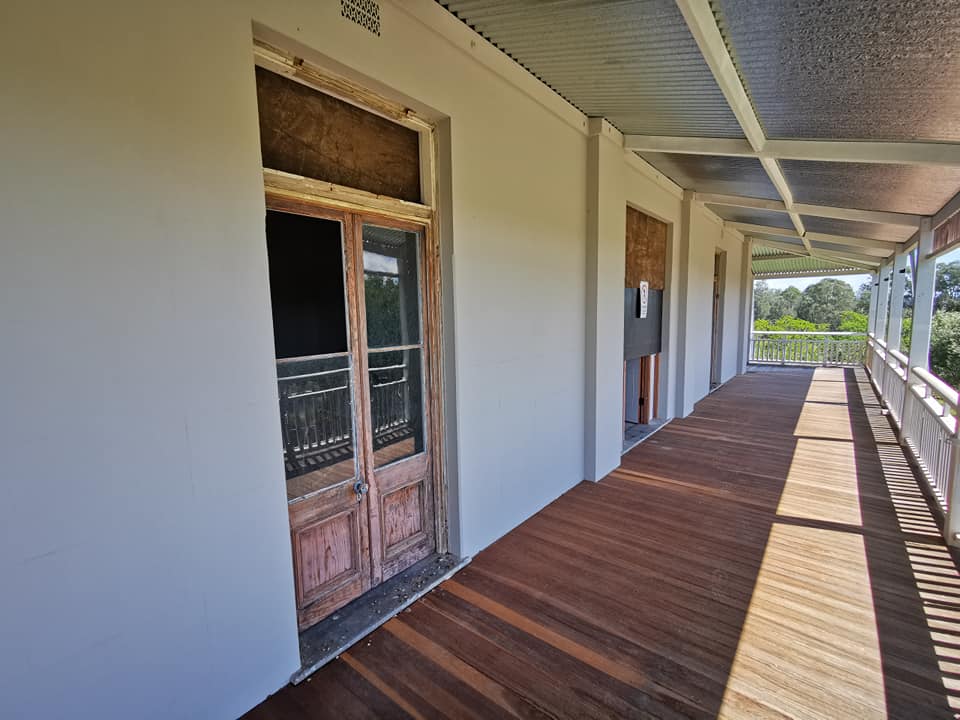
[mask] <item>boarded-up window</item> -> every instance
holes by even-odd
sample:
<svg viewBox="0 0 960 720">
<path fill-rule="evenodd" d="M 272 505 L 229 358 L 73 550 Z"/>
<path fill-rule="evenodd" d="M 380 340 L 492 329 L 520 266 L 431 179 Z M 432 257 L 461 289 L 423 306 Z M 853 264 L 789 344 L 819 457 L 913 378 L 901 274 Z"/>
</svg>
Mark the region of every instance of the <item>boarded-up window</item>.
<svg viewBox="0 0 960 720">
<path fill-rule="evenodd" d="M 946 222 L 940 226 L 935 230 L 933 247 L 934 251 L 938 251 L 944 248 L 957 244 L 960 240 L 960 213 L 954 215 Z"/>
<path fill-rule="evenodd" d="M 384 118 L 272 72 L 256 67 L 262 158 L 264 167 L 325 181 L 378 194 L 415 202 L 421 201 L 419 138 L 418 133 Z"/>
<path fill-rule="evenodd" d="M 626 255 L 625 288 L 638 288 L 641 281 L 648 281 L 650 290 L 663 290 L 665 286 L 665 269 L 667 224 L 653 218 L 627 206 L 626 229 Z"/>
</svg>

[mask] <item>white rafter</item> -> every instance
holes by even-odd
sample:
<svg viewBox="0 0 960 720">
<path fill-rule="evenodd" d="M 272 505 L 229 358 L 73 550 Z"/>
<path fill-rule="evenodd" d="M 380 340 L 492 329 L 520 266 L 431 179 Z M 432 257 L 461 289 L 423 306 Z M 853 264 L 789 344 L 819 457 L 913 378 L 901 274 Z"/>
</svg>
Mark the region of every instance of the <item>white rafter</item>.
<svg viewBox="0 0 960 720">
<path fill-rule="evenodd" d="M 764 150 L 767 140 L 718 27 L 708 0 L 676 0 L 677 5 L 706 62 L 732 111 L 737 119 L 752 150 L 758 154 Z M 792 193 L 777 160 L 773 158 L 759 158 L 764 169 L 783 200 L 785 207 L 808 253 L 814 254 L 809 242 L 805 237 L 805 229 L 799 214 L 794 211 Z"/>
<path fill-rule="evenodd" d="M 767 159 L 827 162 L 886 164 L 902 164 L 928 166 L 960 166 L 960 143 L 900 142 L 884 142 L 860 140 L 767 140 L 758 148 L 747 140 L 720 138 L 630 135 L 624 135 L 624 149 L 640 152 L 665 152 L 681 154 L 710 155 Z"/>
<path fill-rule="evenodd" d="M 902 226 L 915 229 L 919 228 L 922 216 L 883 211 L 874 211 L 799 203 L 794 203 L 793 209 L 801 215 L 864 222 Z M 764 210 L 786 213 L 786 207 L 783 201 L 732 195 L 706 193 L 696 193 L 695 198 L 699 203 Z"/>
<path fill-rule="evenodd" d="M 745 235 L 761 235 L 797 239 L 802 242 L 806 240 L 804 247 L 809 243 L 814 242 L 841 245 L 877 251 L 869 254 L 885 258 L 896 252 L 899 243 L 866 238 L 807 232 L 802 236 L 795 230 L 748 223 L 728 222 L 729 225 Z M 812 248 L 815 253 L 823 251 L 816 248 Z"/>
<path fill-rule="evenodd" d="M 829 261 L 839 261 L 850 267 L 857 267 L 869 270 L 875 270 L 881 263 L 883 259 L 870 256 L 866 256 L 855 253 L 841 253 L 833 251 L 817 250 L 813 257 L 817 259 Z M 809 256 L 801 246 L 790 243 L 771 240 L 766 238 L 754 237 L 754 243 L 787 253 L 804 257 Z M 759 256 L 756 260 L 763 260 Z"/>
</svg>

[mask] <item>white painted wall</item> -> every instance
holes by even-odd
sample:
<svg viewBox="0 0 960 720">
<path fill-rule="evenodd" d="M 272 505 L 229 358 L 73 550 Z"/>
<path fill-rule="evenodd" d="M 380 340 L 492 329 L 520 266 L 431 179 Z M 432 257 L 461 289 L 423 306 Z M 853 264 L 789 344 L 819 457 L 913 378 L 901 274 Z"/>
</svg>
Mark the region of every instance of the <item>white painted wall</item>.
<svg viewBox="0 0 960 720">
<path fill-rule="evenodd" d="M 299 663 L 274 377 L 252 54 L 252 24 L 312 48 L 311 58 L 449 118 L 449 201 L 444 227 L 448 328 L 455 326 L 453 374 L 457 452 L 449 474 L 456 483 L 454 547 L 472 555 L 585 477 L 585 459 L 588 193 L 586 120 L 429 0 L 382 4 L 381 38 L 345 21 L 333 0 L 222 0 L 152 3 L 100 2 L 6 3 L 0 28 L 0 149 L 2 153 L 0 264 L 0 446 L 5 494 L 0 507 L 0 717 L 232 718 L 283 684 Z M 688 272 L 695 316 L 708 319 L 713 252 L 720 226 L 698 215 L 694 229 L 696 263 L 670 272 L 673 286 Z M 674 224 L 679 220 L 677 196 L 625 159 L 624 189 L 611 188 L 622 211 L 625 200 Z M 596 267 L 599 338 L 610 335 L 606 297 L 622 290 L 622 236 L 619 262 L 607 251 Z M 708 378 L 698 354 L 685 360 L 689 402 L 703 395 Z M 600 373 L 596 391 L 608 406 L 622 375 Z M 613 423 L 603 414 L 599 444 L 611 447 Z M 672 348 L 684 324 L 676 314 L 669 319 Z M 688 343 L 699 337 L 698 319 L 685 330 Z M 597 207 L 615 205 L 606 194 Z"/>
</svg>

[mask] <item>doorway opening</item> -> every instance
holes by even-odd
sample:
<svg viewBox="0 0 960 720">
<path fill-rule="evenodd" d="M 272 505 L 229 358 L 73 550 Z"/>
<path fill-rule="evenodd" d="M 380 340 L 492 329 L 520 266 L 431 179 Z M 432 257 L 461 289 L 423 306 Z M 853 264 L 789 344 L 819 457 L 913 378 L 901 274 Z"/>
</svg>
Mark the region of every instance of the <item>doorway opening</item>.
<svg viewBox="0 0 960 720">
<path fill-rule="evenodd" d="M 716 389 L 722 383 L 722 348 L 723 326 L 723 302 L 725 287 L 726 263 L 726 252 L 718 249 L 715 251 L 714 264 L 712 302 L 712 319 L 710 369 L 710 390 Z"/>
<path fill-rule="evenodd" d="M 266 199 L 266 235 L 276 358 L 276 375 L 302 667 L 292 680 L 297 683 L 465 564 L 447 553 L 445 490 L 442 475 L 439 249 L 434 237 L 433 126 L 380 98 L 374 113 L 349 100 L 354 96 L 373 103 L 372 95 L 341 78 L 334 81 L 316 69 L 266 46 L 256 45 L 256 76 Z M 333 84 L 336 96 L 321 91 Z"/>
<path fill-rule="evenodd" d="M 660 354 L 662 345 L 662 308 L 665 279 L 667 224 L 630 207 L 626 208 L 626 254 L 624 304 L 623 453 L 628 451 L 663 425 L 659 399 Z"/>
</svg>

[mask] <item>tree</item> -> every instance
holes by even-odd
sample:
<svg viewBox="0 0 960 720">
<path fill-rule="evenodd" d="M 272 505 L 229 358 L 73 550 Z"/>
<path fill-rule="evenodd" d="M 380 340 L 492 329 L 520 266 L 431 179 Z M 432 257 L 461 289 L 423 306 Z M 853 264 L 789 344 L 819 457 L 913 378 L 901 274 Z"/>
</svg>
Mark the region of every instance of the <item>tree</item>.
<svg viewBox="0 0 960 720">
<path fill-rule="evenodd" d="M 766 281 L 760 280 L 755 282 L 754 291 L 754 317 L 758 319 L 769 319 L 773 301 L 778 291 L 771 289 Z"/>
<path fill-rule="evenodd" d="M 960 310 L 960 260 L 947 263 L 943 263 L 937 266 L 936 270 L 935 291 L 935 312 L 950 312 Z"/>
<path fill-rule="evenodd" d="M 755 320 L 753 328 L 757 331 L 775 331 L 779 332 L 788 331 L 794 331 L 802 333 L 815 332 L 820 332 L 828 330 L 827 324 L 817 324 L 804 320 L 793 317 L 785 316 L 775 321 L 764 319 Z"/>
<path fill-rule="evenodd" d="M 851 332 L 866 333 L 868 330 L 868 315 L 860 312 L 851 310 L 841 313 L 840 323 L 837 329 L 842 332 Z"/>
<path fill-rule="evenodd" d="M 826 278 L 808 287 L 803 291 L 797 312 L 799 318 L 818 324 L 827 324 L 831 329 L 839 326 L 843 312 L 853 310 L 855 303 L 854 291 L 850 285 L 844 281 L 832 278 Z"/>
<path fill-rule="evenodd" d="M 930 368 L 939 377 L 954 388 L 960 387 L 960 311 L 937 312 L 932 318 L 930 349 Z"/>
<path fill-rule="evenodd" d="M 861 284 L 855 294 L 855 305 L 853 309 L 857 312 L 866 316 L 869 312 L 871 294 L 873 287 L 872 281 L 868 281 Z"/>
<path fill-rule="evenodd" d="M 779 318 L 787 316 L 792 317 L 797 317 L 798 308 L 802 298 L 802 292 L 795 287 L 791 286 L 777 293 L 773 298 L 768 317 L 772 319 Z"/>
</svg>

